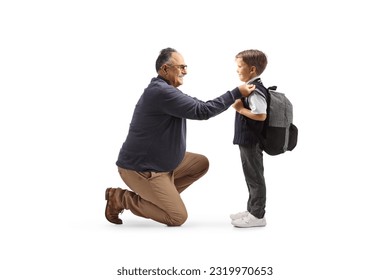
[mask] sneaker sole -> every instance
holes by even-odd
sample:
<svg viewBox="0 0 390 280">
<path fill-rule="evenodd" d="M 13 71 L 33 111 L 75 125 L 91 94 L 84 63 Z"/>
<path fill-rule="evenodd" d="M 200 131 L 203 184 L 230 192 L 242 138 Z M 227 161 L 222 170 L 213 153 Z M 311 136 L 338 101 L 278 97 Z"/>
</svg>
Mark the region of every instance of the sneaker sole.
<svg viewBox="0 0 390 280">
<path fill-rule="evenodd" d="M 233 224 L 234 227 L 241 228 L 245 228 L 260 227 L 265 227 L 266 225 L 267 224 L 263 225 L 250 225 L 246 226 L 242 225 L 235 225 Z"/>
</svg>

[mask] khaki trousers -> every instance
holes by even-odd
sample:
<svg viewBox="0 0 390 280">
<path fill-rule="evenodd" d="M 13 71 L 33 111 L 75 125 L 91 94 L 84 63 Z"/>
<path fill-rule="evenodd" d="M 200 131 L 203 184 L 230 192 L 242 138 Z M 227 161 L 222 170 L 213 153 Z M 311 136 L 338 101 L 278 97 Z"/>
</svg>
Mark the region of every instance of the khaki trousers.
<svg viewBox="0 0 390 280">
<path fill-rule="evenodd" d="M 119 168 L 119 172 L 122 179 L 125 183 L 132 191 L 125 190 L 122 201 L 123 208 L 128 209 L 133 213 L 138 216 L 151 219 L 170 226 L 178 226 L 183 224 L 186 220 L 188 216 L 186 208 L 181 198 L 180 193 L 193 183 L 204 175 L 208 171 L 209 165 L 208 159 L 204 155 L 186 152 L 183 160 L 176 169 L 170 172 L 140 172 Z"/>
</svg>

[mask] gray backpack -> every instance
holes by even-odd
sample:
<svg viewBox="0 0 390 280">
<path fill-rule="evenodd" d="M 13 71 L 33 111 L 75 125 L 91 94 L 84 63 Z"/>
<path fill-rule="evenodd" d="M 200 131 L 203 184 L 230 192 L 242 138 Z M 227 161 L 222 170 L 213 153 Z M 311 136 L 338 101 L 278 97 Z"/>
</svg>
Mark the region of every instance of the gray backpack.
<svg viewBox="0 0 390 280">
<path fill-rule="evenodd" d="M 270 155 L 278 155 L 287 151 L 291 151 L 296 147 L 298 138 L 298 128 L 293 123 L 293 106 L 289 99 L 282 93 L 276 91 L 277 87 L 275 86 L 267 88 L 268 95 L 267 98 L 267 115 L 262 132 L 261 142 L 263 150 Z"/>
</svg>

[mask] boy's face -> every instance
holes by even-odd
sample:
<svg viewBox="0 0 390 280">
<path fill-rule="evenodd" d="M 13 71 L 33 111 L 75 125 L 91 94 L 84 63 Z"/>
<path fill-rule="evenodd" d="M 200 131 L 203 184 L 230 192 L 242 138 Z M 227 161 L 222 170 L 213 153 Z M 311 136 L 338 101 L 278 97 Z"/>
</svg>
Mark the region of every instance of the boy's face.
<svg viewBox="0 0 390 280">
<path fill-rule="evenodd" d="M 237 70 L 238 75 L 240 80 L 243 82 L 247 82 L 253 78 L 257 76 L 256 73 L 256 68 L 253 66 L 251 66 L 251 67 L 242 60 L 242 58 L 236 58 Z"/>
</svg>

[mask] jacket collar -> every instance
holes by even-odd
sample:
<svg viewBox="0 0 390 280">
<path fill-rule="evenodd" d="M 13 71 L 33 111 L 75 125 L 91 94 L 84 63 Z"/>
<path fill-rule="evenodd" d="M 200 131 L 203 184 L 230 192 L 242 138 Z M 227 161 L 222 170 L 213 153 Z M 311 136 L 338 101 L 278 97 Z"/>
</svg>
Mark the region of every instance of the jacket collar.
<svg viewBox="0 0 390 280">
<path fill-rule="evenodd" d="M 160 79 L 164 81 L 169 85 L 171 85 L 169 81 L 165 79 L 160 75 L 158 75 L 157 78 Z"/>
</svg>

